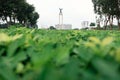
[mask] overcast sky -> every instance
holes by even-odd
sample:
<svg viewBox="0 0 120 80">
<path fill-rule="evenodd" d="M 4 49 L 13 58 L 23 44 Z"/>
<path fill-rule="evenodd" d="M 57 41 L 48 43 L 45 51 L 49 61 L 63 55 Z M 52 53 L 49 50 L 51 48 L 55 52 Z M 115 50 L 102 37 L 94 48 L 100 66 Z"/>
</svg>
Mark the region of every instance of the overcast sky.
<svg viewBox="0 0 120 80">
<path fill-rule="evenodd" d="M 56 26 L 54 25 L 59 23 L 59 8 L 63 8 L 63 17 L 64 15 L 63 22 L 65 24 L 72 24 L 73 28 L 77 28 L 81 27 L 81 23 L 82 21 L 86 21 L 95 22 L 95 13 L 94 15 L 92 0 L 27 0 L 27 2 L 30 2 L 28 3 L 33 4 L 36 9 L 36 10 L 40 15 L 40 19 L 39 17 L 38 23 L 39 27 L 44 26 Z"/>
</svg>

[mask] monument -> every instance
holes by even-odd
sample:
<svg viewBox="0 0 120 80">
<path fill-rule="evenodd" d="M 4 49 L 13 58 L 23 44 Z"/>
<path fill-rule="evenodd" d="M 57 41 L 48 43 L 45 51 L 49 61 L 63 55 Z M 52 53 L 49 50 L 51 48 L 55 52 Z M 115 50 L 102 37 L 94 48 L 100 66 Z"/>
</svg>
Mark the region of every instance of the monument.
<svg viewBox="0 0 120 80">
<path fill-rule="evenodd" d="M 62 28 L 63 25 L 63 15 L 62 10 L 64 9 L 60 8 L 59 7 L 60 12 L 59 13 L 59 26 L 60 24 Z"/>
<path fill-rule="evenodd" d="M 64 9 L 60 8 L 59 9 L 60 13 L 59 11 L 59 24 L 55 25 L 55 28 L 58 29 L 62 29 L 67 30 L 68 29 L 72 29 L 72 25 L 70 24 L 63 24 L 63 15 L 62 10 Z"/>
</svg>

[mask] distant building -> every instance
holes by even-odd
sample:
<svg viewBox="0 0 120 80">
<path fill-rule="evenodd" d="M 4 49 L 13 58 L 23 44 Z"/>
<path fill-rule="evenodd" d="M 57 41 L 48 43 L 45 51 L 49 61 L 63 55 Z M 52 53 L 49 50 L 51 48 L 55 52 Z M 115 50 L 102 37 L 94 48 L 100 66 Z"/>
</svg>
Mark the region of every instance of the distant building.
<svg viewBox="0 0 120 80">
<path fill-rule="evenodd" d="M 81 24 L 82 28 L 88 28 L 89 26 L 89 21 L 83 21 Z"/>
<path fill-rule="evenodd" d="M 72 25 L 70 24 L 64 24 L 62 25 L 58 24 L 54 26 L 56 27 L 54 28 L 58 29 L 62 29 L 67 30 L 72 29 Z"/>
</svg>

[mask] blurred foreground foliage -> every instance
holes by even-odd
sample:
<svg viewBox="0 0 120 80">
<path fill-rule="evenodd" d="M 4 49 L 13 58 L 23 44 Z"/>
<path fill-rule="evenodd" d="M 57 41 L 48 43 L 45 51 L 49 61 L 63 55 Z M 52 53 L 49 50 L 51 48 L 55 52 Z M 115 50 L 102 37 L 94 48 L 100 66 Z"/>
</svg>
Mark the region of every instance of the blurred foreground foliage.
<svg viewBox="0 0 120 80">
<path fill-rule="evenodd" d="M 120 36 L 119 31 L 92 31 L 94 30 L 88 31 L 70 30 L 64 31 L 66 30 L 44 30 L 34 29 L 20 28 L 17 28 L 13 29 L 1 29 L 0 32 L 0 80 L 120 80 Z"/>
</svg>

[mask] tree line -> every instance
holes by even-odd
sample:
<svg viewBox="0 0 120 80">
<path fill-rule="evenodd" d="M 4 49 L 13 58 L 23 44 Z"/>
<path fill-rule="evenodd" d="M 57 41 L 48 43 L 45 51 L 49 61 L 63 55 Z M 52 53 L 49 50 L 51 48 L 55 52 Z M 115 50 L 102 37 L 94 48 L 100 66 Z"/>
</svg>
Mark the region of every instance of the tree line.
<svg viewBox="0 0 120 80">
<path fill-rule="evenodd" d="M 39 15 L 36 11 L 35 13 L 35 7 L 34 6 L 27 3 L 26 0 L 0 0 L 0 20 L 7 23 L 7 24 L 11 24 L 20 23 L 20 24 L 33 26 L 36 25 L 37 21 L 38 17 L 39 19 Z"/>
<path fill-rule="evenodd" d="M 118 20 L 117 21 L 117 25 L 118 24 L 120 30 L 120 0 L 92 0 L 92 1 L 94 5 L 94 9 L 95 13 L 99 15 L 99 18 L 103 18 L 104 22 L 104 26 L 105 30 L 106 28 L 109 23 L 110 28 L 112 29 L 114 19 Z M 100 23 L 98 20 L 98 24 L 100 27 Z"/>
</svg>

